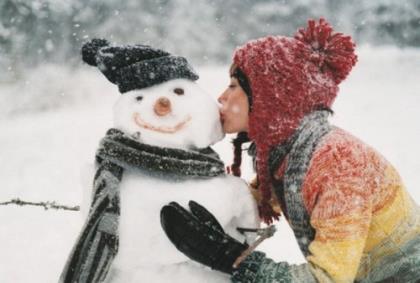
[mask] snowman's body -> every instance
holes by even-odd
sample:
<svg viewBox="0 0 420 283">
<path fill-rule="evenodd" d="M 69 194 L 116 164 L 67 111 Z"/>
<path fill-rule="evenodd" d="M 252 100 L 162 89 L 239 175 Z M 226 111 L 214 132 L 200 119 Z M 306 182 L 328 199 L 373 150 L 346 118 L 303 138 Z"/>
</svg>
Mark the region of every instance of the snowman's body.
<svg viewBox="0 0 420 283">
<path fill-rule="evenodd" d="M 191 261 L 176 249 L 166 236 L 160 225 L 160 209 L 166 204 L 175 200 L 185 207 L 189 200 L 194 200 L 201 204 L 214 214 L 228 233 L 240 240 L 244 241 L 243 237 L 236 231 L 236 227 L 256 227 L 255 206 L 244 182 L 237 178 L 230 176 L 215 177 L 210 179 L 194 180 L 165 180 L 152 177 L 148 174 L 133 171 L 125 173 L 120 187 L 121 207 L 121 214 L 119 231 L 120 241 L 119 250 L 111 269 L 109 277 L 112 282 L 229 282 L 229 277 L 224 274 L 210 270 Z"/>
<path fill-rule="evenodd" d="M 238 178 L 228 175 L 209 178 L 192 178 L 158 177 L 145 171 L 133 168 L 132 170 L 124 170 L 122 181 L 119 186 L 121 215 L 119 225 L 119 249 L 107 276 L 106 282 L 229 282 L 229 276 L 195 263 L 178 251 L 165 235 L 160 223 L 160 210 L 165 204 L 175 201 L 186 207 L 189 200 L 193 200 L 201 204 L 214 214 L 227 233 L 243 242 L 245 238 L 236 231 L 236 227 L 258 227 L 258 220 L 256 206 L 252 196 L 245 182 Z M 206 147 L 223 138 L 216 102 L 189 80 L 173 80 L 168 82 L 142 90 L 130 92 L 121 96 L 114 108 L 115 127 L 132 136 L 140 142 L 162 147 L 168 147 L 188 150 Z"/>
</svg>

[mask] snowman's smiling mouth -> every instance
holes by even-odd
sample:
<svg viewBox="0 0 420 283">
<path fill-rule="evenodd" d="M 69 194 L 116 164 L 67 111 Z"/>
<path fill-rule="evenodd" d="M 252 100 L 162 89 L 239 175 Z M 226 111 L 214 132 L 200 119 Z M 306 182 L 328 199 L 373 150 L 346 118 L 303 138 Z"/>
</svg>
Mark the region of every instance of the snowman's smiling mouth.
<svg viewBox="0 0 420 283">
<path fill-rule="evenodd" d="M 134 121 L 138 126 L 143 128 L 162 133 L 175 133 L 184 128 L 185 125 L 191 120 L 191 116 L 188 115 L 184 120 L 174 126 L 155 126 L 149 123 L 148 123 L 141 118 L 139 113 L 134 113 L 133 115 Z"/>
</svg>

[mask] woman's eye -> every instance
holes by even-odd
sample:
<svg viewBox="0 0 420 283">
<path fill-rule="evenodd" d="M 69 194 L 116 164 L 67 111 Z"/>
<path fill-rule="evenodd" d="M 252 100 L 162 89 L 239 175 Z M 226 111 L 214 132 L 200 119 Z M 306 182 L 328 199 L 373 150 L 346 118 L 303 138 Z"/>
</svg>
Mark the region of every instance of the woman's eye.
<svg viewBox="0 0 420 283">
<path fill-rule="evenodd" d="M 176 88 L 172 91 L 178 95 L 183 95 L 184 93 L 184 89 L 182 88 Z"/>
<path fill-rule="evenodd" d="M 229 88 L 233 88 L 237 86 L 233 84 L 231 84 L 230 83 Z"/>
<path fill-rule="evenodd" d="M 136 99 L 136 101 L 140 101 L 144 98 L 141 96 L 137 96 Z"/>
</svg>

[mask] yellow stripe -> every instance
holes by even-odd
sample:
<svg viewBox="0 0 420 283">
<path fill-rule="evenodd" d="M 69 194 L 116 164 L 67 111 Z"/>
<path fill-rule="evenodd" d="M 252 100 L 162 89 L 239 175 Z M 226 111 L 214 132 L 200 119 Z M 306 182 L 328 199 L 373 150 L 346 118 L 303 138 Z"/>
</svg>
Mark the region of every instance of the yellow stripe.
<svg viewBox="0 0 420 283">
<path fill-rule="evenodd" d="M 408 198 L 408 196 L 401 182 L 395 182 L 399 181 L 399 177 L 395 170 L 390 166 L 386 171 L 386 176 L 385 180 L 389 180 L 387 187 L 380 189 L 383 190 L 396 190 L 394 200 L 385 206 L 380 210 L 375 212 L 372 218 L 368 237 L 365 248 L 365 253 L 369 252 L 379 244 L 392 233 L 402 223 L 407 221 L 412 212 L 412 203 Z"/>
<path fill-rule="evenodd" d="M 315 242 L 317 241 L 312 242 L 309 248 L 310 252 L 315 256 L 308 256 L 307 260 L 314 265 L 322 269 L 312 268 L 312 271 L 319 281 L 322 282 L 323 280 L 322 270 L 326 271 L 331 276 L 335 282 L 353 282 L 359 267 L 360 252 L 363 248 L 364 240 L 360 239 L 358 240 L 334 241 L 330 241 L 327 243 Z"/>
</svg>

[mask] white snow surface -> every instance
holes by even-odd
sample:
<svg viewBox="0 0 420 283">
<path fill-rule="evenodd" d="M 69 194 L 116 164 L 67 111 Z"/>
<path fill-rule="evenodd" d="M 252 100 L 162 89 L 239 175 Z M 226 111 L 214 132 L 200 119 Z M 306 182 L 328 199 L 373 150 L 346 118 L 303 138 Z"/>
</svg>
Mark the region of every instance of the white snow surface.
<svg viewBox="0 0 420 283">
<path fill-rule="evenodd" d="M 0 150 L 1 178 L 0 203 L 17 197 L 25 200 L 34 201 L 54 200 L 62 204 L 75 205 L 82 203 L 83 187 L 80 181 L 86 164 L 92 163 L 99 140 L 113 124 L 111 108 L 120 96 L 115 86 L 111 84 L 95 69 L 87 66 L 75 71 L 48 66 L 48 71 L 37 70 L 24 86 L 0 85 L 0 91 L 2 95 L 0 129 Z M 332 122 L 357 136 L 380 151 L 397 168 L 414 199 L 420 204 L 419 180 L 420 162 L 419 157 L 420 121 L 420 85 L 418 81 L 420 74 L 420 51 L 412 49 L 378 48 L 363 47 L 358 50 L 359 61 L 349 77 L 342 85 L 333 109 L 335 113 Z M 0 282 L 12 283 L 29 282 L 56 282 L 83 223 L 82 212 L 44 210 L 38 207 L 0 206 Z M 275 260 L 296 263 L 304 262 L 292 233 L 285 221 L 281 220 L 277 225 L 278 231 L 276 235 L 259 247 Z M 198 70 L 201 78 L 198 82 L 201 88 L 216 98 L 229 83 L 228 66 L 207 66 Z M 213 147 L 229 165 L 232 158 L 231 136 L 227 137 Z M 248 180 L 253 176 L 250 160 L 244 154 L 243 169 L 243 178 Z M 180 277 L 193 275 L 180 264 L 177 268 Z M 54 110 L 47 107 L 51 98 L 58 107 Z M 20 109 L 21 94 L 25 104 Z M 215 204 L 221 201 L 213 195 Z M 12 117 L 3 113 L 15 113 Z M 32 93 L 36 99 L 30 100 Z"/>
</svg>

